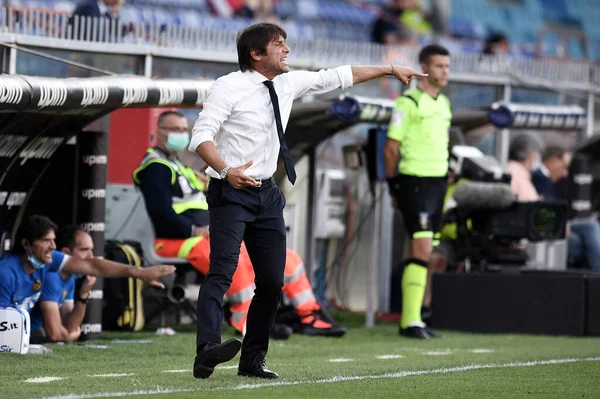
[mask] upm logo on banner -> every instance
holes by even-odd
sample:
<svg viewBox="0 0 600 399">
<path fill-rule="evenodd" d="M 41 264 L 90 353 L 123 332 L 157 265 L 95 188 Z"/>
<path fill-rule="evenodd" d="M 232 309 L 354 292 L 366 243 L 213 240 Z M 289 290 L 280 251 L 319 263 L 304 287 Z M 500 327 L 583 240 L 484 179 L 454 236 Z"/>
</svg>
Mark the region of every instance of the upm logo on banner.
<svg viewBox="0 0 600 399">
<path fill-rule="evenodd" d="M 84 230 L 89 233 L 94 232 L 104 232 L 105 230 L 105 223 L 82 223 L 81 226 Z"/>
<path fill-rule="evenodd" d="M 9 210 L 14 206 L 22 206 L 28 193 L 24 192 L 6 192 L 2 191 L 0 194 L 0 206 L 6 205 Z"/>
<path fill-rule="evenodd" d="M 50 159 L 56 151 L 62 144 L 65 138 L 57 137 L 39 137 L 31 141 L 20 153 L 18 157 L 23 158 L 21 165 L 23 165 L 30 159 Z"/>
<path fill-rule="evenodd" d="M 581 212 L 587 211 L 591 210 L 592 206 L 591 201 L 585 200 L 575 200 L 571 202 L 571 206 L 574 211 Z"/>
<path fill-rule="evenodd" d="M 12 157 L 17 151 L 27 140 L 27 136 L 5 135 L 0 135 L 0 157 Z"/>
<path fill-rule="evenodd" d="M 573 178 L 574 182 L 578 185 L 584 185 L 591 184 L 593 181 L 593 176 L 590 174 L 575 174 Z"/>
<path fill-rule="evenodd" d="M 125 83 L 120 84 L 124 91 L 123 99 L 122 101 L 123 105 L 128 105 L 133 104 L 142 103 L 146 102 L 148 95 L 148 89 L 146 85 L 141 81 L 134 78 L 129 80 Z"/>
<path fill-rule="evenodd" d="M 23 95 L 23 87 L 15 81 L 5 80 L 0 88 L 0 103 L 17 104 L 21 102 Z"/>
<path fill-rule="evenodd" d="M 163 105 L 167 104 L 170 105 L 181 104 L 184 99 L 184 91 L 183 87 L 177 84 L 173 83 L 159 83 L 159 105 Z"/>
<path fill-rule="evenodd" d="M 103 290 L 91 290 L 88 295 L 88 298 L 91 299 L 102 300 L 103 298 Z"/>
<path fill-rule="evenodd" d="M 87 198 L 85 199 L 105 198 L 106 196 L 106 190 L 104 189 L 83 189 L 82 192 L 82 197 Z"/>
<path fill-rule="evenodd" d="M 85 107 L 90 105 L 94 105 L 105 104 L 108 99 L 109 95 L 109 89 L 105 82 L 99 81 L 93 81 L 91 82 L 80 82 L 83 90 L 83 95 L 81 103 L 81 106 Z"/>
<path fill-rule="evenodd" d="M 87 323 L 85 324 L 81 324 L 81 330 L 83 334 L 96 333 L 101 333 L 102 331 L 102 325 L 100 324 L 91 324 Z"/>
<path fill-rule="evenodd" d="M 63 82 L 59 81 L 49 81 L 45 82 L 40 82 L 40 98 L 38 103 L 38 107 L 42 108 L 47 107 L 55 107 L 64 105 L 67 99 L 68 94 L 68 90 L 66 86 Z"/>
<path fill-rule="evenodd" d="M 107 164 L 107 156 L 105 155 L 87 155 L 83 156 L 83 163 L 84 163 L 90 166 Z"/>
</svg>

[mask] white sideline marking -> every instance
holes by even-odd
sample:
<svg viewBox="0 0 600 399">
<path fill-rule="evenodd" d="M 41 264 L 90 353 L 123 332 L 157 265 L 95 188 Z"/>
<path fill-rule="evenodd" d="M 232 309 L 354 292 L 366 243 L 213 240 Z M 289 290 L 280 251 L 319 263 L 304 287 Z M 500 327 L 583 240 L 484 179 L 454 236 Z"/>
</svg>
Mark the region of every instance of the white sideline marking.
<svg viewBox="0 0 600 399">
<path fill-rule="evenodd" d="M 381 360 L 390 359 L 395 359 L 404 358 L 404 356 L 400 355 L 391 354 L 389 355 L 382 355 L 375 357 L 378 359 L 383 359 Z"/>
<path fill-rule="evenodd" d="M 443 351 L 445 352 L 437 351 L 430 351 L 422 353 L 425 355 L 431 356 L 448 355 L 452 353 L 449 351 Z"/>
<path fill-rule="evenodd" d="M 483 353 L 493 353 L 494 351 L 495 350 L 487 349 L 472 349 L 470 352 L 478 354 Z"/>
<path fill-rule="evenodd" d="M 172 370 L 164 370 L 161 372 L 166 373 L 181 373 L 192 372 L 192 370 L 190 369 L 176 369 Z M 237 369 L 238 366 L 232 365 L 228 365 L 230 366 L 217 366 L 216 369 Z"/>
<path fill-rule="evenodd" d="M 50 376 L 48 377 L 42 377 L 30 378 L 26 380 L 25 381 L 25 382 L 30 383 L 44 383 L 48 382 L 61 380 L 66 379 L 63 377 Z"/>
<path fill-rule="evenodd" d="M 117 373 L 114 373 L 110 374 L 100 374 L 88 375 L 88 377 L 92 377 L 94 378 L 99 377 L 97 378 L 114 377 L 119 377 L 132 376 L 136 374 L 132 373 L 120 373 L 122 374 Z"/>
<path fill-rule="evenodd" d="M 349 362 L 353 361 L 353 359 L 341 358 L 333 358 L 335 359 L 330 359 L 329 362 L 335 362 L 333 363 L 342 362 Z"/>
<path fill-rule="evenodd" d="M 210 391 L 245 390 L 267 387 L 288 386 L 318 384 L 326 384 L 338 382 L 380 379 L 401 378 L 414 376 L 460 372 L 473 370 L 503 368 L 522 367 L 533 367 L 543 365 L 548 365 L 581 362 L 588 361 L 600 361 L 600 357 L 591 357 L 589 358 L 572 358 L 554 359 L 537 361 L 515 362 L 500 364 L 478 364 L 429 370 L 424 370 L 408 371 L 393 373 L 389 373 L 378 375 L 354 376 L 337 376 L 325 379 L 313 380 L 285 381 L 266 383 L 248 384 L 244 384 L 232 387 L 222 387 L 205 389 L 199 388 L 182 389 L 176 388 L 158 388 L 154 390 L 142 390 L 127 392 L 111 392 L 88 394 L 73 394 L 67 395 L 46 397 L 45 399 L 85 399 L 119 397 L 143 395 L 152 395 L 191 392 Z"/>
</svg>

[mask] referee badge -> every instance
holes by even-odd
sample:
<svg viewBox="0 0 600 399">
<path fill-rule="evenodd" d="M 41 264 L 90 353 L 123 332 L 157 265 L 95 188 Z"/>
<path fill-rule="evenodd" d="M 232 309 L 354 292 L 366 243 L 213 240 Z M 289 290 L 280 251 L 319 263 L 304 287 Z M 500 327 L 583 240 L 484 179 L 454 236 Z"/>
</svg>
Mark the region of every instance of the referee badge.
<svg viewBox="0 0 600 399">
<path fill-rule="evenodd" d="M 35 291 L 39 291 L 41 287 L 42 284 L 41 281 L 36 279 L 33 284 L 32 286 L 32 290 Z"/>
<path fill-rule="evenodd" d="M 419 222 L 421 229 L 425 231 L 426 230 L 428 229 L 428 222 L 429 216 L 428 212 L 420 212 L 419 215 Z"/>
<path fill-rule="evenodd" d="M 397 125 L 401 125 L 404 118 L 404 111 L 399 109 L 394 109 L 392 113 L 391 120 L 391 124 Z"/>
</svg>

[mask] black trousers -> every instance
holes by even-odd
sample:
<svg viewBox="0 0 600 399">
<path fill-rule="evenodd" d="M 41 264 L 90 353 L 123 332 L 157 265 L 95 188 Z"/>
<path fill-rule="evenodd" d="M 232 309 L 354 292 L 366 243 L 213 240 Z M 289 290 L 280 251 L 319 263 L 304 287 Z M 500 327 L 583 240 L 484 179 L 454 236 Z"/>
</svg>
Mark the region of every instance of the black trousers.
<svg viewBox="0 0 600 399">
<path fill-rule="evenodd" d="M 255 293 L 250 306 L 247 318 L 246 331 L 242 344 L 241 359 L 247 361 L 259 356 L 266 356 L 268 348 L 270 330 L 273 324 L 280 301 L 283 284 L 286 253 L 286 235 L 283 213 L 285 198 L 272 179 L 264 181 L 261 187 L 249 187 L 238 190 L 234 189 L 228 182 L 212 178 L 207 191 L 207 200 L 209 207 L 210 231 L 210 262 L 209 271 L 201 285 L 198 299 L 197 318 L 197 353 L 208 343 L 221 343 L 221 327 L 223 319 L 223 296 L 229 288 L 238 263 L 241 243 L 244 239 L 255 273 Z"/>
</svg>

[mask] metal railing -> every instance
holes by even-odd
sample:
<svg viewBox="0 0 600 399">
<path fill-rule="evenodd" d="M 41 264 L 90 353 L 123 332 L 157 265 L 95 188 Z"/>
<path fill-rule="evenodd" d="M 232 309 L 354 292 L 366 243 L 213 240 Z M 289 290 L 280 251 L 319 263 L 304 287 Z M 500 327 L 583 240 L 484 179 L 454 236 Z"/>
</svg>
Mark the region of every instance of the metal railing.
<svg viewBox="0 0 600 399">
<path fill-rule="evenodd" d="M 30 9 L 18 10 L 4 7 L 1 12 L 0 31 L 5 42 L 10 41 L 27 45 L 32 38 L 48 47 L 68 47 L 75 50 L 114 53 L 152 54 L 168 57 L 215 61 L 216 57 L 229 62 L 237 58 L 235 44 L 237 25 L 228 26 L 226 20 L 221 28 L 160 24 L 153 22 L 113 20 L 102 18 L 70 17 L 64 13 Z M 540 59 L 483 57 L 478 54 L 452 54 L 452 73 L 467 80 L 488 81 L 493 84 L 504 84 L 513 83 L 527 85 L 537 85 L 553 87 L 557 84 L 584 91 L 600 92 L 600 66 L 584 62 L 549 60 Z M 287 41 L 292 49 L 291 66 L 316 69 L 346 64 L 383 64 L 396 63 L 417 67 L 418 48 L 382 45 L 365 42 L 355 42 L 314 39 L 291 38 Z"/>
</svg>

